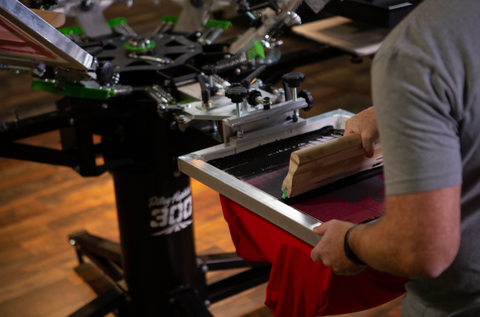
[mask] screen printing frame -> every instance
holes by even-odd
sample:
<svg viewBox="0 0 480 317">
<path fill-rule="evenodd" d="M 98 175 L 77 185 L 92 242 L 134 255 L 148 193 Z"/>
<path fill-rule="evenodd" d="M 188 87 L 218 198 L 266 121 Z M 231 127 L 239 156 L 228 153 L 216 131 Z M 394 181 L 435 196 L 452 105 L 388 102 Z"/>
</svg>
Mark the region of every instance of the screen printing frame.
<svg viewBox="0 0 480 317">
<path fill-rule="evenodd" d="M 0 51 L 0 64 L 4 64 L 8 66 L 33 67 L 37 64 L 44 64 L 50 66 L 62 67 L 74 69 L 87 70 L 92 67 L 95 58 L 64 35 L 17 0 L 0 0 L 0 19 L 4 21 L 9 27 L 13 27 L 21 31 L 21 35 L 27 39 L 32 44 L 40 47 L 53 57 L 41 56 L 37 56 L 26 54 Z"/>
<path fill-rule="evenodd" d="M 321 224 L 319 220 L 304 213 L 286 204 L 269 194 L 219 169 L 208 163 L 209 161 L 238 153 L 266 144 L 318 130 L 326 126 L 332 126 L 336 129 L 344 129 L 346 120 L 351 117 L 353 113 L 340 109 L 306 119 L 306 124 L 298 128 L 284 131 L 278 134 L 266 136 L 243 143 L 236 144 L 232 142 L 222 144 L 182 156 L 178 158 L 179 170 L 209 187 L 226 197 L 238 203 L 263 218 L 307 243 L 313 246 L 319 242 L 321 237 L 312 232 L 313 228 Z"/>
</svg>

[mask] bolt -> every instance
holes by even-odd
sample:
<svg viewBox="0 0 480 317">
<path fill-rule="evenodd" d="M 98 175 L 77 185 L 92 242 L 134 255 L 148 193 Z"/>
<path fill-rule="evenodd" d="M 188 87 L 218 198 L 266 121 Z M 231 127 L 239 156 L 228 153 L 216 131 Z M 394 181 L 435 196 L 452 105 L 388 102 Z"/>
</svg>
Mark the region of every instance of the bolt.
<svg viewBox="0 0 480 317">
<path fill-rule="evenodd" d="M 211 304 L 212 303 L 208 300 L 205 300 L 204 303 L 205 307 L 209 307 Z"/>
<path fill-rule="evenodd" d="M 263 109 L 266 110 L 267 110 L 271 108 L 272 102 L 270 98 L 268 97 L 264 97 L 262 100 Z"/>
<path fill-rule="evenodd" d="M 75 119 L 74 118 L 70 118 L 69 121 L 70 125 L 73 125 L 75 121 Z"/>
<path fill-rule="evenodd" d="M 104 103 L 103 105 L 102 103 L 102 109 L 108 109 L 108 104 Z"/>
<path fill-rule="evenodd" d="M 238 138 L 242 138 L 244 134 L 243 130 L 242 130 L 240 126 L 239 130 L 236 131 L 236 134 Z"/>
<path fill-rule="evenodd" d="M 203 264 L 201 268 L 202 272 L 205 273 L 209 271 L 209 269 L 208 265 L 204 264 Z"/>
<path fill-rule="evenodd" d="M 256 17 L 249 11 L 247 11 L 246 14 L 252 21 L 255 21 L 256 19 Z"/>
<path fill-rule="evenodd" d="M 187 117 L 186 119 L 185 115 L 180 115 L 178 116 L 177 117 L 177 122 L 181 123 L 182 124 L 187 122 Z"/>
<path fill-rule="evenodd" d="M 168 79 L 164 81 L 164 86 L 170 86 L 171 83 L 170 80 L 168 80 Z"/>
<path fill-rule="evenodd" d="M 231 55 L 230 54 L 226 54 L 225 53 L 224 58 L 227 59 L 231 58 Z"/>
<path fill-rule="evenodd" d="M 76 241 L 74 239 L 70 239 L 69 242 L 72 246 L 75 246 L 76 245 Z"/>
<path fill-rule="evenodd" d="M 297 122 L 298 120 L 298 115 L 297 110 L 294 110 L 293 112 L 293 116 L 292 120 L 293 122 Z"/>
<path fill-rule="evenodd" d="M 240 68 L 236 68 L 234 71 L 235 76 L 236 75 L 240 75 L 241 73 L 241 69 Z"/>
</svg>

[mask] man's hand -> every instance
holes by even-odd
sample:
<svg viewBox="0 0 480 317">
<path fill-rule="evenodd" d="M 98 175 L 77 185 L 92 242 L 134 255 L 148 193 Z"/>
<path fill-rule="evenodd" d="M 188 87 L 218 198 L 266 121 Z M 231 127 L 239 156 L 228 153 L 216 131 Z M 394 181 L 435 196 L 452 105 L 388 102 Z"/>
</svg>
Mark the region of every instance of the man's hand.
<svg viewBox="0 0 480 317">
<path fill-rule="evenodd" d="M 350 118 L 346 121 L 346 125 L 344 135 L 347 135 L 353 133 L 357 133 L 361 135 L 362 141 L 363 146 L 365 154 L 368 158 L 372 157 L 374 153 L 374 144 L 379 138 L 379 134 L 377 122 L 373 106 L 367 109 Z"/>
<path fill-rule="evenodd" d="M 320 225 L 320 226 L 313 228 L 314 233 L 323 236 L 321 240 L 311 252 L 311 257 L 315 262 L 322 261 L 325 266 L 332 268 L 335 273 L 339 275 L 354 275 L 359 273 L 366 268 L 354 264 L 346 257 L 344 249 L 344 238 L 346 233 L 354 224 L 337 220 L 333 220 Z"/>
</svg>

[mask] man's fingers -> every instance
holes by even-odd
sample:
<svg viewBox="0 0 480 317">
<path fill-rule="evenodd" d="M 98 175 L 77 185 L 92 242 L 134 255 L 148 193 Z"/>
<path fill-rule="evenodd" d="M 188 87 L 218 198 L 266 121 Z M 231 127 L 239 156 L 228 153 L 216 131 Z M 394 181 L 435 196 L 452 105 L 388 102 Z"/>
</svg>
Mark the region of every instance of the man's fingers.
<svg viewBox="0 0 480 317">
<path fill-rule="evenodd" d="M 318 253 L 317 248 L 314 248 L 311 253 L 311 257 L 314 262 L 318 262 L 322 260 L 321 259 L 319 252 Z"/>
<path fill-rule="evenodd" d="M 321 225 L 314 228 L 313 227 L 313 231 L 315 234 L 323 236 L 325 233 L 327 228 L 326 223 L 322 224 Z"/>
<path fill-rule="evenodd" d="M 373 157 L 374 153 L 374 143 L 376 140 L 376 139 L 368 135 L 362 135 L 362 147 L 363 145 L 365 155 L 369 158 Z"/>
</svg>

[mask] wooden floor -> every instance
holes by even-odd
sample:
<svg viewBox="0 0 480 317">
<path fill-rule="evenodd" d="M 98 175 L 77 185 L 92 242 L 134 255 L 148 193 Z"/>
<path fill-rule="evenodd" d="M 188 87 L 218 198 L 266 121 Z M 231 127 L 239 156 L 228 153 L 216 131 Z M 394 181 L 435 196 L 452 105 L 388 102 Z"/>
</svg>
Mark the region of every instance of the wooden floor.
<svg viewBox="0 0 480 317">
<path fill-rule="evenodd" d="M 97 296 L 74 270 L 77 264 L 74 251 L 68 242 L 67 234 L 82 229 L 114 241 L 119 241 L 112 178 L 107 174 L 94 178 L 83 178 L 71 169 L 47 165 L 0 158 L 0 317 L 47 317 L 65 316 Z M 302 89 L 310 89 L 315 101 L 315 108 L 307 113 L 301 113 L 305 117 L 339 108 L 357 112 L 371 105 L 369 68 L 370 59 L 361 64 L 352 64 L 347 58 L 337 58 L 327 62 L 319 62 L 295 70 L 305 73 L 307 79 L 302 85 Z M 234 248 L 230 239 L 227 225 L 223 218 L 217 193 L 197 182 L 192 180 L 194 207 L 196 247 L 198 253 L 233 252 Z M 11 107 L 20 107 L 22 118 L 54 110 L 54 103 L 60 97 L 30 89 L 31 79 L 30 75 L 12 75 L 0 70 L 0 121 L 12 120 Z M 107 18 L 126 16 L 133 28 L 140 34 L 150 32 L 162 15 L 178 15 L 179 7 L 173 4 L 154 6 L 151 0 L 135 0 L 133 7 L 127 10 L 120 4 L 115 4 L 106 11 Z M 265 284 L 213 305 L 210 310 L 217 317 L 234 317 L 238 316 L 259 317 L 274 316 L 263 305 L 265 294 Z M 400 316 L 400 299 L 370 311 L 348 315 L 349 317 Z M 24 141 L 27 143 L 59 148 L 59 133 L 49 133 Z M 294 48 L 317 45 L 311 41 L 286 35 L 284 39 L 284 53 Z M 242 30 L 241 25 L 223 35 L 228 37 Z M 212 274 L 208 277 L 212 280 L 218 279 L 222 273 Z"/>
</svg>

